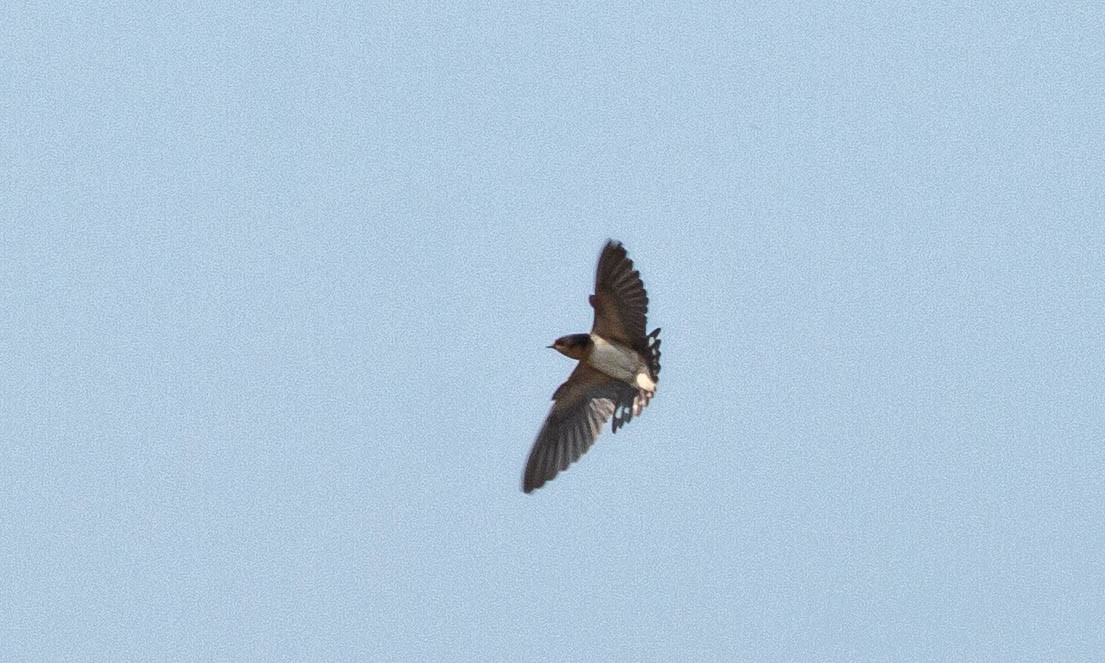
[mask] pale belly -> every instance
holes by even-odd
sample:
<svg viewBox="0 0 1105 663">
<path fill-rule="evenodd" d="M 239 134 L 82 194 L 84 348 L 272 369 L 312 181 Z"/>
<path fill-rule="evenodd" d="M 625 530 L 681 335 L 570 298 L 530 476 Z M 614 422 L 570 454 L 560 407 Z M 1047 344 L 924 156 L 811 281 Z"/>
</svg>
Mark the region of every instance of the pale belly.
<svg viewBox="0 0 1105 663">
<path fill-rule="evenodd" d="M 610 342 L 592 333 L 591 336 L 594 346 L 589 359 L 589 364 L 598 370 L 612 377 L 651 392 L 655 390 L 655 383 L 651 378 L 645 365 L 634 351 L 619 344 Z"/>
</svg>

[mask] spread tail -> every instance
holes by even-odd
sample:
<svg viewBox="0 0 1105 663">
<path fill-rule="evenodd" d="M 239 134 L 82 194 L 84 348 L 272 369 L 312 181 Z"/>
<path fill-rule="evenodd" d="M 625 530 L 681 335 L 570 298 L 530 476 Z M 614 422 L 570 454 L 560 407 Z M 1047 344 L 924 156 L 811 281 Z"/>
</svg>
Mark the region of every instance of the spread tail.
<svg viewBox="0 0 1105 663">
<path fill-rule="evenodd" d="M 613 415 L 612 429 L 613 433 L 640 414 L 649 403 L 654 394 L 654 390 L 639 388 L 636 395 L 631 403 L 619 403 Z M 658 383 L 658 377 L 660 370 L 660 343 L 659 334 L 661 330 L 657 328 L 647 336 L 647 364 L 650 375 L 654 383 Z"/>
</svg>

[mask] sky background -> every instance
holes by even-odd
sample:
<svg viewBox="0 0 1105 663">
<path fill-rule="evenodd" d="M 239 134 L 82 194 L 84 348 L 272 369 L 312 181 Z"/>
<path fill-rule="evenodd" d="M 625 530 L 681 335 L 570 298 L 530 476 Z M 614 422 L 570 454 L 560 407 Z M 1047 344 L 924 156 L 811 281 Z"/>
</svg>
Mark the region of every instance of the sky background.
<svg viewBox="0 0 1105 663">
<path fill-rule="evenodd" d="M 0 658 L 6 661 L 630 661 L 1103 660 L 1105 649 L 1105 16 L 1098 3 L 824 6 L 819 3 L 684 7 L 676 3 L 424 4 L 86 5 L 4 3 L 0 16 Z M 532 496 L 521 493 L 522 469 L 553 392 L 573 363 L 545 347 L 558 335 L 588 330 L 595 258 L 607 237 L 624 241 L 651 294 L 650 326 L 663 327 L 663 377 L 649 410 Z"/>
</svg>

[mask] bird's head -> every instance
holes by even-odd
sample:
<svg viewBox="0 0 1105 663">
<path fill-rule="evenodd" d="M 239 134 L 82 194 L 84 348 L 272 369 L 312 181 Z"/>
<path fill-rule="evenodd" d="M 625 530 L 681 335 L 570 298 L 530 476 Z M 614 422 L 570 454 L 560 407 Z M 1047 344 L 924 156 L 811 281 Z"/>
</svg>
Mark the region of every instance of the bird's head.
<svg viewBox="0 0 1105 663">
<path fill-rule="evenodd" d="M 564 355 L 579 360 L 585 357 L 593 343 L 589 334 L 571 334 L 556 339 L 553 344 L 547 347 L 553 348 Z"/>
</svg>

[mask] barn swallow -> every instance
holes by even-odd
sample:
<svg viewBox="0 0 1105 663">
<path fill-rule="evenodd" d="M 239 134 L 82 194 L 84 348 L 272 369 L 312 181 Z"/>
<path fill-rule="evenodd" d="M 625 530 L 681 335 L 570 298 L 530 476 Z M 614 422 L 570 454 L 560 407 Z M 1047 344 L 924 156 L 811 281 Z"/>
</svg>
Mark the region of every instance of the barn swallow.
<svg viewBox="0 0 1105 663">
<path fill-rule="evenodd" d="M 569 377 L 552 395 L 553 404 L 531 450 L 524 474 L 523 489 L 526 494 L 539 488 L 581 457 L 594 443 L 607 420 L 613 417 L 612 432 L 616 431 L 645 409 L 656 390 L 660 365 L 659 328 L 646 335 L 648 297 L 641 278 L 621 243 L 610 239 L 602 249 L 597 266 L 595 292 L 588 299 L 595 312 L 591 333 L 562 336 L 549 347 L 579 362 Z"/>
</svg>

